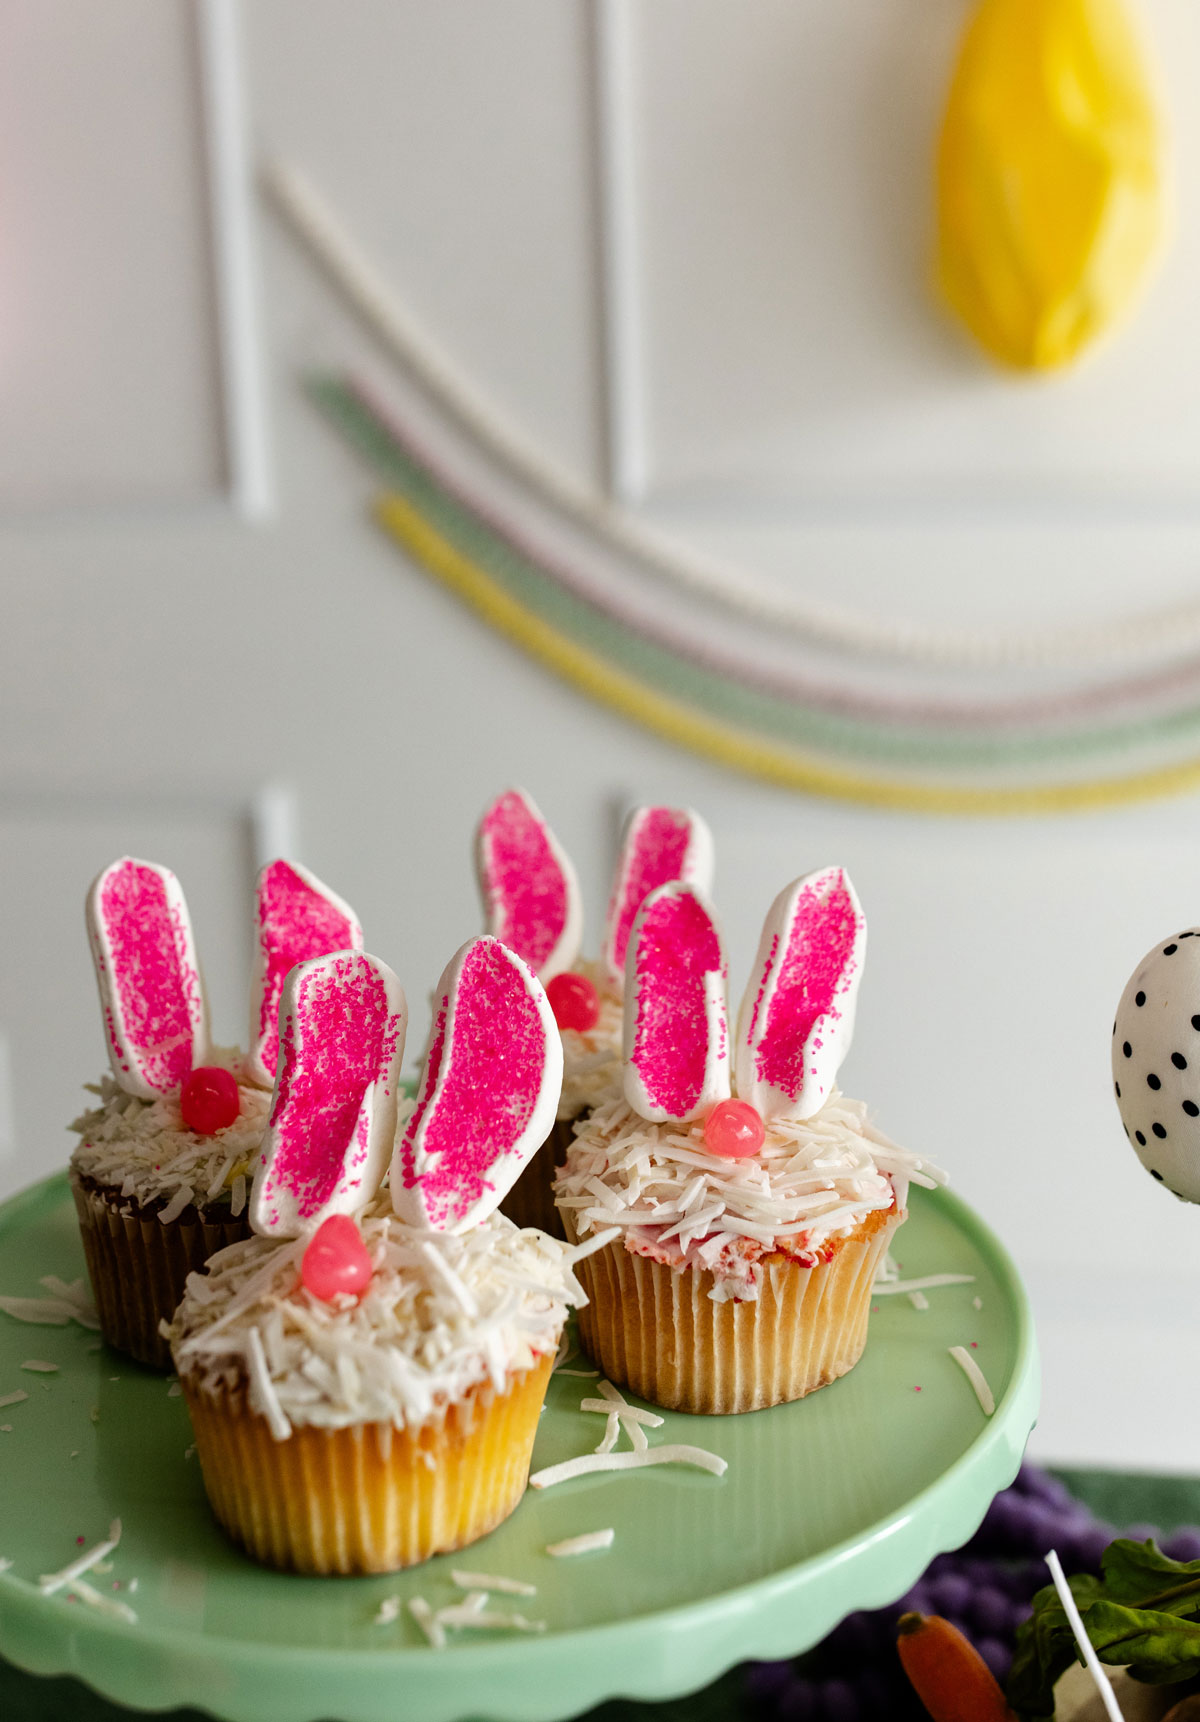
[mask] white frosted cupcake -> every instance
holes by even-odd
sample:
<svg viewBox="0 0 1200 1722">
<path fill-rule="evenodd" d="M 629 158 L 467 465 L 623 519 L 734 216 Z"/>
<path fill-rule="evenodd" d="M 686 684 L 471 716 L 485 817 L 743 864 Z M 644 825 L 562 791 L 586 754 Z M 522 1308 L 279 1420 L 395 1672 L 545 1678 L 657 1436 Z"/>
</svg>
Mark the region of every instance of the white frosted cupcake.
<svg viewBox="0 0 1200 1722">
<path fill-rule="evenodd" d="M 646 896 L 662 885 L 676 880 L 711 889 L 712 837 L 702 818 L 688 809 L 644 805 L 631 812 L 623 831 L 609 903 L 601 957 L 580 959 L 583 919 L 580 892 L 574 866 L 526 792 L 511 788 L 492 802 L 479 823 L 476 840 L 477 869 L 488 931 L 521 954 L 544 983 L 562 1039 L 564 1062 L 563 1083 L 555 1124 L 545 1144 L 504 1202 L 504 1211 L 520 1225 L 536 1225 L 561 1237 L 562 1227 L 551 1189 L 578 1120 L 620 1089 L 625 955 L 635 916 Z"/>
<path fill-rule="evenodd" d="M 525 964 L 493 938 L 463 946 L 441 979 L 432 1038 L 415 1107 L 397 1135 L 397 1090 L 407 1012 L 397 978 L 377 959 L 349 952 L 303 965 L 289 975 L 284 992 L 284 1054 L 249 1211 L 256 1235 L 213 1258 L 205 1275 L 193 1275 L 169 1333 L 210 1502 L 220 1523 L 253 1557 L 280 1567 L 319 1573 L 365 1573 L 400 1568 L 474 1541 L 512 1513 L 525 1489 L 537 1421 L 568 1306 L 581 1300 L 569 1247 L 535 1230 L 521 1231 L 493 1210 L 553 1118 L 561 1075 L 561 1049 L 545 993 Z M 390 1153 L 389 1184 L 376 1194 Z"/>
<path fill-rule="evenodd" d="M 609 1378 L 666 1407 L 704 1413 L 738 1412 L 796 1399 L 849 1371 L 865 1345 L 872 1282 L 905 1211 L 909 1180 L 936 1183 L 941 1175 L 873 1129 L 862 1103 L 845 1099 L 833 1084 L 852 1035 L 855 996 L 865 947 L 865 923 L 849 880 L 836 868 L 797 880 L 773 904 L 740 1013 L 732 1062 L 725 1000 L 726 962 L 715 920 L 699 893 L 669 885 L 646 900 L 634 927 L 627 968 L 625 1093 L 602 1103 L 578 1130 L 555 1190 L 570 1238 L 617 1227 L 622 1235 L 579 1265 L 589 1304 L 579 1316 L 583 1343 Z"/>
<path fill-rule="evenodd" d="M 265 1131 L 278 1048 L 277 1010 L 284 973 L 292 963 L 341 945 L 361 945 L 361 931 L 351 910 L 301 867 L 280 860 L 263 867 L 256 886 L 256 957 L 249 1052 L 214 1047 L 209 1040 L 207 1006 L 186 903 L 175 876 L 162 867 L 126 856 L 103 870 L 88 892 L 87 916 L 112 1072 L 91 1090 L 100 1102 L 71 1125 L 81 1139 L 71 1157 L 70 1174 L 85 1253 L 104 1338 L 148 1365 L 169 1366 L 169 1354 L 158 1327 L 179 1301 L 187 1276 L 214 1252 L 247 1235 L 246 1191 Z"/>
</svg>

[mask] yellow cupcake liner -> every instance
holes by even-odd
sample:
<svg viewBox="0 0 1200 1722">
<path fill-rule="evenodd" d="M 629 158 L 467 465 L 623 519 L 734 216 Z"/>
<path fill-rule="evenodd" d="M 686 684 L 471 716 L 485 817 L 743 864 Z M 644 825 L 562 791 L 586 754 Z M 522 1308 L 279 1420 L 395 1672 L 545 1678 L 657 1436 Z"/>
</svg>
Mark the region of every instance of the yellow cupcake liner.
<svg viewBox="0 0 1200 1722">
<path fill-rule="evenodd" d="M 467 1545 L 486 1535 L 514 1511 L 526 1488 L 534 1439 L 553 1361 L 549 1355 L 513 1379 L 500 1394 L 485 1382 L 448 1406 L 441 1418 L 410 1430 L 377 1423 L 334 1429 L 298 1425 L 284 1441 L 273 1439 L 266 1419 L 249 1408 L 244 1387 L 211 1395 L 185 1374 L 182 1383 L 195 1434 L 197 1453 L 212 1510 L 225 1531 L 255 1559 L 275 1567 L 313 1574 L 361 1574 L 393 1571 Z"/>
<path fill-rule="evenodd" d="M 763 1262 L 758 1300 L 714 1302 L 709 1295 L 716 1282 L 711 1271 L 695 1268 L 676 1269 L 627 1250 L 620 1238 L 580 1262 L 575 1270 L 590 1300 L 578 1315 L 581 1343 L 609 1380 L 664 1408 L 702 1414 L 729 1414 L 759 1409 L 800 1398 L 850 1371 L 861 1355 L 866 1341 L 873 1281 L 895 1231 L 906 1215 L 869 1216 L 851 1237 L 835 1241 L 832 1259 L 808 1269 L 778 1255 Z"/>
<path fill-rule="evenodd" d="M 121 1200 L 118 1191 L 89 1187 L 73 1171 L 70 1178 L 90 1281 L 104 1339 L 115 1348 L 152 1367 L 167 1370 L 172 1367 L 168 1345 L 159 1332 L 160 1320 L 170 1320 L 183 1294 L 188 1274 L 203 1270 L 211 1254 L 251 1235 L 246 1216 L 213 1223 L 178 1219 L 164 1224 L 151 1212 L 140 1212 L 136 1203 Z"/>
</svg>

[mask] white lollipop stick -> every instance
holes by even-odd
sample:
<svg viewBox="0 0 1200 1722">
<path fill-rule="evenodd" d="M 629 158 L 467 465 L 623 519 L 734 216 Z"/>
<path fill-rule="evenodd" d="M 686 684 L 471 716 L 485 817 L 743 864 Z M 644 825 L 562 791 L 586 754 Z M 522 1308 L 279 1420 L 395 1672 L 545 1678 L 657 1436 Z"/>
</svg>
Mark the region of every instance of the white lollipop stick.
<svg viewBox="0 0 1200 1722">
<path fill-rule="evenodd" d="M 435 1022 L 415 1110 L 391 1160 L 390 1186 L 395 1213 L 410 1223 L 457 1235 L 492 1213 L 552 1128 L 561 1089 L 563 1058 L 560 1034 L 544 990 L 527 963 L 493 937 L 483 937 L 466 944 L 451 961 L 437 988 Z"/>
<path fill-rule="evenodd" d="M 484 813 L 476 833 L 476 861 L 488 932 L 524 959 L 543 983 L 570 969 L 579 952 L 582 933 L 582 903 L 574 867 L 528 795 L 515 787 L 499 796 Z"/>
<path fill-rule="evenodd" d="M 692 885 L 706 896 L 711 892 L 713 873 L 713 840 L 707 823 L 695 811 L 661 806 L 636 807 L 625 824 L 607 917 L 603 956 L 610 978 L 620 986 L 624 976 L 628 946 L 636 914 L 650 893 L 673 880 Z"/>
<path fill-rule="evenodd" d="M 256 886 L 257 937 L 251 988 L 250 1044 L 245 1067 L 249 1080 L 269 1088 L 275 1083 L 279 1043 L 278 1023 L 280 999 L 285 976 L 295 965 L 332 952 L 363 949 L 362 929 L 352 908 L 300 864 L 277 859 L 260 870 Z"/>
<path fill-rule="evenodd" d="M 178 1094 L 194 1067 L 209 1062 L 209 1047 L 206 1003 L 186 901 L 175 876 L 166 867 L 125 856 L 102 871 L 90 887 L 86 902 L 86 918 L 100 994 L 109 1058 L 117 1083 L 130 1094 L 149 1099 Z"/>
<path fill-rule="evenodd" d="M 715 1102 L 730 1095 L 729 1042 L 725 989 L 726 965 L 721 939 L 712 911 L 697 889 L 675 882 L 656 890 L 643 904 L 633 924 L 626 969 L 624 1094 L 632 1107 L 645 1119 L 685 1121 L 700 1116 Z"/>
<path fill-rule="evenodd" d="M 764 1117 L 810 1118 L 824 1105 L 852 1040 L 856 998 L 866 946 L 866 921 L 848 876 L 838 867 L 812 873 L 792 883 L 777 897 L 767 915 L 751 979 L 742 1000 L 737 1029 L 736 1084 L 739 1097 L 754 1104 Z"/>
<path fill-rule="evenodd" d="M 250 1225 L 258 1234 L 282 1237 L 294 1236 L 332 1214 L 355 1214 L 370 1200 L 380 1181 L 395 1134 L 399 1077 L 407 1023 L 406 997 L 394 972 L 375 957 L 349 950 L 310 960 L 291 970 L 284 982 L 280 1007 L 281 1050 L 272 1106 L 249 1206 Z"/>
</svg>

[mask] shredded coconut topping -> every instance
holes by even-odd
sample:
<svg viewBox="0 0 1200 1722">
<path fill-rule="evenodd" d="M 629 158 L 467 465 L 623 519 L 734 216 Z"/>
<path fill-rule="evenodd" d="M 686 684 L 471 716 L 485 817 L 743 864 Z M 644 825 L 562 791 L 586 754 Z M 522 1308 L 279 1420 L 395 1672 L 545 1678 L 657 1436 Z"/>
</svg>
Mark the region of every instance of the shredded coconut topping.
<svg viewBox="0 0 1200 1722">
<path fill-rule="evenodd" d="M 193 1202 L 198 1209 L 233 1203 L 240 1180 L 240 1198 L 235 1213 L 245 1204 L 245 1180 L 251 1176 L 267 1123 L 272 1095 L 240 1080 L 239 1056 L 231 1051 L 216 1054 L 213 1060 L 239 1076 L 239 1116 L 230 1126 L 211 1135 L 199 1135 L 184 1128 L 178 1099 L 165 1097 L 150 1101 L 129 1095 L 107 1074 L 89 1090 L 99 1095 L 99 1105 L 78 1117 L 70 1127 L 82 1137 L 70 1160 L 74 1171 L 105 1187 L 118 1190 L 122 1200 L 145 1206 L 164 1199 L 167 1205 L 159 1217 L 167 1224 Z"/>
<path fill-rule="evenodd" d="M 585 1032 L 568 1029 L 560 1031 L 564 1056 L 563 1086 L 557 1112 L 558 1120 L 571 1120 L 621 1091 L 623 1078 L 622 1061 L 623 1003 L 620 993 L 611 990 L 606 973 L 600 963 L 580 960 L 574 966 L 574 971 L 589 978 L 596 988 L 600 1014 L 594 1026 Z"/>
<path fill-rule="evenodd" d="M 443 1414 L 446 1405 L 485 1381 L 501 1392 L 513 1376 L 555 1351 L 569 1305 L 587 1301 L 572 1272 L 568 1247 L 536 1230 L 520 1230 L 499 1213 L 460 1236 L 418 1231 L 392 1216 L 385 1192 L 359 1221 L 375 1274 L 360 1300 L 344 1293 L 328 1302 L 315 1298 L 298 1280 L 308 1236 L 282 1242 L 254 1236 L 211 1256 L 205 1273 L 189 1275 L 185 1295 L 167 1334 L 179 1374 L 194 1388 L 211 1393 L 246 1388 L 251 1408 L 268 1419 L 278 1440 L 298 1423 L 333 1428 L 369 1422 L 415 1428 Z"/>
<path fill-rule="evenodd" d="M 810 1266 L 831 1241 L 849 1234 L 870 1213 L 904 1208 L 909 1180 L 932 1188 L 946 1176 L 929 1162 L 898 1147 L 870 1124 L 864 1103 L 845 1098 L 835 1089 L 819 1112 L 807 1121 L 768 1119 L 763 1147 L 752 1159 L 715 1157 L 704 1145 L 703 1121 L 648 1123 L 621 1098 L 610 1098 L 579 1125 L 555 1192 L 560 1207 L 570 1212 L 579 1236 L 605 1228 L 620 1228 L 626 1248 L 678 1269 L 695 1265 L 714 1273 L 714 1301 L 757 1298 L 762 1257 L 781 1251 Z"/>
</svg>

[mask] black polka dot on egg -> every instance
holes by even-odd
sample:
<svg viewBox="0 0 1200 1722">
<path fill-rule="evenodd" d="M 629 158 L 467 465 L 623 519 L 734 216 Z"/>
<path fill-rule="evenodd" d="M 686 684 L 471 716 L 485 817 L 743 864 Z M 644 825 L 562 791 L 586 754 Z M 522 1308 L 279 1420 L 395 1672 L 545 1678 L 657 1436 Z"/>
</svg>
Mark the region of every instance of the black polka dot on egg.
<svg viewBox="0 0 1200 1722">
<path fill-rule="evenodd" d="M 1135 996 L 1135 1005 L 1140 1008 L 1140 1007 L 1144 1006 L 1146 997 L 1144 991 L 1139 991 Z"/>
<path fill-rule="evenodd" d="M 1188 1116 L 1193 1117 L 1200 1116 L 1200 1105 L 1190 1100 L 1185 1100 L 1182 1104 L 1182 1109 Z"/>
<path fill-rule="evenodd" d="M 1165 1139 L 1167 1135 L 1166 1128 L 1156 1121 L 1152 1126 L 1152 1130 L 1155 1136 L 1161 1139 Z"/>
<path fill-rule="evenodd" d="M 1132 1053 L 1131 1045 L 1127 1040 L 1123 1044 L 1123 1054 L 1127 1059 L 1131 1057 Z"/>
<path fill-rule="evenodd" d="M 1149 1073 L 1146 1078 L 1147 1084 L 1151 1089 L 1156 1091 L 1161 1088 L 1161 1079 L 1154 1073 Z"/>
<path fill-rule="evenodd" d="M 1177 951 L 1178 947 L 1177 943 L 1171 943 L 1163 948 L 1163 955 L 1172 955 Z"/>
<path fill-rule="evenodd" d="M 1200 1014 L 1191 1016 L 1191 1024 L 1194 1029 L 1200 1031 Z"/>
<path fill-rule="evenodd" d="M 1114 1086 L 1116 1097 L 1119 1099 L 1121 1095 L 1120 1084 L 1115 1082 Z"/>
<path fill-rule="evenodd" d="M 1185 1056 L 1179 1052 L 1174 1052 L 1171 1056 L 1171 1061 L 1175 1068 L 1182 1070 L 1187 1069 L 1187 1060 Z"/>
<path fill-rule="evenodd" d="M 1146 1138 L 1140 1130 L 1136 1130 L 1134 1134 L 1139 1145 L 1144 1147 L 1146 1144 Z"/>
<path fill-rule="evenodd" d="M 1164 1181 L 1163 1176 L 1160 1172 L 1152 1168 L 1151 1169 L 1151 1174 L 1154 1179 L 1160 1182 Z"/>
</svg>

